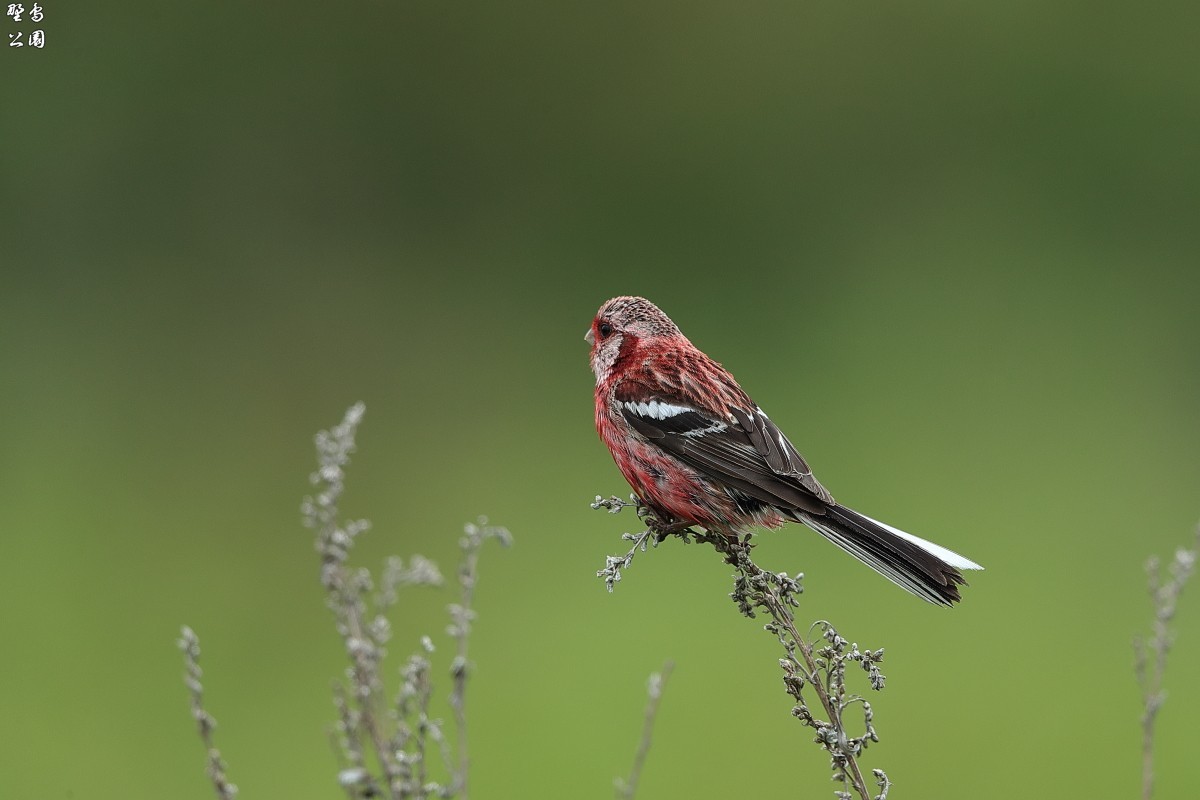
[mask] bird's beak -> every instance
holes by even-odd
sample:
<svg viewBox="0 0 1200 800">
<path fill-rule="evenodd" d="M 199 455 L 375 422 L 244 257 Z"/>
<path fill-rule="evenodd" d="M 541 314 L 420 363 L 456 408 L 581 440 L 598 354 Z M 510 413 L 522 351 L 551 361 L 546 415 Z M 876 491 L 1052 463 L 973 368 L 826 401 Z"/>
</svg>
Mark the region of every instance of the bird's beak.
<svg viewBox="0 0 1200 800">
<path fill-rule="evenodd" d="M 595 342 L 594 333 L 590 327 L 585 334 L 585 340 L 590 346 L 594 346 Z"/>
</svg>

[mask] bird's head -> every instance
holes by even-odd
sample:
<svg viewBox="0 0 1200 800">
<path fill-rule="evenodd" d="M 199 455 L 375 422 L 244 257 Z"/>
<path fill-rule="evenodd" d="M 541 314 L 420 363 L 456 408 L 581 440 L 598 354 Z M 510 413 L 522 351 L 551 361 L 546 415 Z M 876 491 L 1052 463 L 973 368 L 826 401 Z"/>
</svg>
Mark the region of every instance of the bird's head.
<svg viewBox="0 0 1200 800">
<path fill-rule="evenodd" d="M 598 383 L 605 380 L 622 353 L 630 353 L 639 343 L 681 335 L 680 330 L 671 319 L 654 304 L 641 297 L 622 296 L 611 299 L 601 306 L 584 337 L 591 347 L 590 362 Z"/>
</svg>

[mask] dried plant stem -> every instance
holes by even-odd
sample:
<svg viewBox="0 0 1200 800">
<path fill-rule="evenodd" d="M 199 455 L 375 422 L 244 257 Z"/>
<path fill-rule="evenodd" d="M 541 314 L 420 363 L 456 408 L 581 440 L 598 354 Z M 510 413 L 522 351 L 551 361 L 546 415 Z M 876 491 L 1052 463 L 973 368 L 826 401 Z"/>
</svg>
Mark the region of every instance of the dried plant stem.
<svg viewBox="0 0 1200 800">
<path fill-rule="evenodd" d="M 878 666 L 883 657 L 883 650 L 860 650 L 858 646 L 841 637 L 830 623 L 823 621 L 814 624 L 821 634 L 814 642 L 798 632 L 793 611 L 798 605 L 802 574 L 790 578 L 787 573 L 773 573 L 759 567 L 750 557 L 752 546 L 749 536 L 738 538 L 659 522 L 635 497 L 628 501 L 613 497 L 606 499 L 597 496 L 591 507 L 617 513 L 632 506 L 648 528 L 638 534 L 625 533 L 622 538 L 634 544 L 624 556 L 608 556 L 605 567 L 597 572 L 611 592 L 638 552 L 676 535 L 685 543 L 693 541 L 710 544 L 735 569 L 734 590 L 730 595 L 743 615 L 754 618 L 758 609 L 771 617 L 764 629 L 776 636 L 787 656 L 780 660 L 786 689 L 795 702 L 792 712 L 802 723 L 816 731 L 815 741 L 830 754 L 833 777 L 863 800 L 873 800 L 857 758 L 869 743 L 879 741 L 874 727 L 872 706 L 863 697 L 846 691 L 846 669 L 848 662 L 855 662 L 868 673 L 871 689 L 881 690 L 885 679 Z M 851 705 L 861 705 L 865 732 L 853 737 L 847 731 L 846 712 Z M 880 790 L 874 800 L 885 800 L 891 782 L 881 770 L 872 770 Z M 805 689 L 809 686 L 816 695 L 825 719 L 815 717 L 806 704 Z M 838 798 L 852 798 L 851 792 L 836 791 Z"/>
<path fill-rule="evenodd" d="M 200 653 L 200 645 L 198 637 L 190 627 L 184 626 L 177 644 L 184 656 L 185 668 L 185 683 L 189 690 L 192 713 L 207 755 L 207 773 L 219 800 L 234 800 L 238 792 L 237 786 L 229 782 L 224 772 L 225 766 L 219 751 L 214 744 L 213 731 L 216 726 L 216 721 L 205 709 L 203 702 L 202 670 L 199 665 Z"/>
<path fill-rule="evenodd" d="M 364 520 L 343 522 L 340 518 L 338 504 L 345 487 L 345 470 L 355 449 L 355 435 L 366 408 L 360 403 L 348 409 L 341 423 L 330 430 L 320 432 L 315 439 L 318 456 L 318 469 L 310 476 L 317 493 L 305 499 L 302 508 L 305 524 L 316 531 L 316 547 L 321 559 L 320 578 L 350 663 L 348 671 L 351 690 L 348 694 L 352 713 L 343 713 L 343 723 L 349 722 L 354 728 L 345 732 L 351 740 L 364 732 L 382 772 L 383 781 L 371 780 L 366 764 L 360 764 L 363 785 L 391 800 L 398 800 L 403 790 L 400 785 L 403 774 L 378 717 L 383 705 L 383 682 L 379 672 L 379 663 L 386 654 L 385 644 L 390 634 L 385 618 L 368 625 L 363 622 L 367 609 L 365 596 L 371 586 L 370 574 L 349 567 L 348 557 L 355 540 L 371 526 Z"/>
<path fill-rule="evenodd" d="M 348 558 L 357 538 L 371 527 L 366 520 L 342 520 L 339 505 L 358 427 L 366 410 L 360 402 L 349 408 L 339 424 L 315 436 L 318 466 L 309 478 L 315 490 L 300 506 L 305 526 L 316 531 L 316 549 L 320 557 L 320 581 L 349 663 L 343 678 L 334 683 L 333 698 L 338 723 L 331 736 L 339 766 L 337 782 L 349 800 L 421 800 L 466 797 L 468 760 L 465 700 L 468 672 L 468 638 L 475 615 L 472 607 L 478 567 L 478 552 L 486 538 L 496 538 L 506 545 L 512 540 L 506 529 L 487 526 L 485 520 L 465 526 L 459 575 L 461 602 L 449 605 L 449 633 L 457 642 L 457 654 L 451 666 L 453 685 L 451 698 L 459 734 L 457 764 L 453 758 L 440 720 L 430 717 L 433 689 L 430 656 L 436 648 L 428 635 L 420 638 L 420 647 L 400 669 L 401 685 L 389 703 L 383 667 L 392 630 L 388 615 L 398 605 L 399 589 L 412 586 L 441 586 L 444 580 L 434 563 L 416 554 L 406 563 L 398 557 L 388 558 L 377 583 L 370 570 L 352 566 Z M 220 800 L 233 800 L 238 788 L 226 780 L 220 755 L 212 743 L 213 719 L 203 709 L 198 639 L 186 626 L 178 645 L 183 650 L 194 717 L 209 756 L 208 771 Z M 437 746 L 448 780 L 442 784 L 431 778 L 429 743 Z"/>
<path fill-rule="evenodd" d="M 466 688 L 468 673 L 468 637 L 464 634 L 457 637 L 457 653 L 451 668 L 453 683 L 451 702 L 455 718 L 457 761 L 455 772 L 455 784 L 461 797 L 465 800 L 469 797 L 469 784 L 468 780 L 470 760 L 469 751 L 468 720 L 466 710 Z M 462 597 L 462 608 L 469 609 L 473 594 L 473 588 L 464 579 Z M 467 574 L 465 569 L 460 578 Z"/>
<path fill-rule="evenodd" d="M 647 684 L 647 700 L 641 737 L 628 778 L 616 780 L 616 795 L 619 800 L 633 800 L 652 741 L 652 734 L 665 685 L 674 668 L 674 662 L 668 659 L 660 672 L 651 674 Z"/>
<path fill-rule="evenodd" d="M 488 525 L 486 518 L 480 518 L 478 524 L 468 524 L 460 541 L 462 556 L 458 572 L 461 600 L 449 607 L 451 622 L 447 632 L 456 640 L 457 652 L 451 666 L 453 685 L 450 702 L 454 712 L 456 732 L 457 765 L 454 771 L 453 790 L 464 800 L 468 798 L 468 777 L 470 761 L 468 743 L 468 729 L 466 707 L 466 689 L 470 671 L 468 647 L 469 635 L 475 616 L 473 608 L 475 587 L 478 579 L 478 555 L 483 542 L 493 537 L 507 547 L 511 542 L 511 536 L 506 529 Z"/>
<path fill-rule="evenodd" d="M 842 715 L 845 705 L 835 701 L 830 694 L 832 687 L 820 678 L 819 668 L 813 654 L 813 645 L 796 631 L 794 616 L 776 593 L 769 593 L 767 603 L 768 608 L 774 619 L 783 626 L 787 637 L 799 652 L 803 661 L 804 674 L 808 675 L 808 683 L 812 685 L 820 703 L 837 736 L 836 744 L 828 749 L 844 756 L 844 768 L 854 789 L 863 800 L 870 800 L 870 796 L 853 748 L 849 747 Z M 793 663 L 797 666 L 802 666 L 796 663 L 793 656 Z"/>
<path fill-rule="evenodd" d="M 880 793 L 876 796 L 875 800 L 887 800 L 887 796 L 891 787 L 891 783 L 887 775 L 882 770 L 876 769 L 872 771 L 877 784 L 880 788 Z"/>
<path fill-rule="evenodd" d="M 360 725 L 366 730 L 384 774 L 383 786 L 385 795 L 390 798 L 399 798 L 400 794 L 396 784 L 402 773 L 379 723 L 377 710 L 381 702 L 379 677 L 377 671 L 377 659 L 369 657 L 365 652 L 366 647 L 350 651 L 354 661 L 352 683 L 355 688 L 354 697 L 358 707 Z M 365 642 L 361 615 L 352 611 L 347 618 L 350 642 Z"/>
<path fill-rule="evenodd" d="M 330 596 L 330 604 L 338 618 L 339 628 L 343 633 L 347 652 L 351 660 L 350 671 L 353 701 L 356 707 L 355 718 L 360 729 L 366 732 L 384 775 L 381 787 L 384 796 L 392 799 L 399 798 L 400 792 L 397 783 L 401 776 L 401 770 L 379 721 L 382 685 L 378 672 L 378 662 L 384 653 L 381 646 L 382 642 L 366 631 L 362 618 L 363 608 L 361 599 L 347 586 L 351 580 L 345 565 L 330 558 L 328 554 L 323 553 L 322 573 L 326 589 Z"/>
<path fill-rule="evenodd" d="M 463 559 L 459 569 L 460 601 L 448 607 L 451 622 L 448 631 L 456 641 L 457 653 L 450 668 L 454 686 L 450 698 L 458 730 L 456 763 L 452 763 L 440 720 L 429 717 L 433 689 L 429 656 L 435 650 L 431 639 L 422 637 L 421 651 L 412 655 L 401 671 L 403 682 L 393 702 L 389 704 L 382 669 L 392 631 L 387 614 L 398 603 L 398 589 L 407 586 L 438 586 L 443 580 L 434 563 L 415 555 L 407 564 L 394 557 L 387 560 L 378 591 L 371 571 L 350 566 L 349 554 L 357 538 L 371 527 L 366 520 L 342 520 L 338 506 L 345 487 L 345 472 L 355 448 L 355 435 L 365 410 L 361 403 L 350 408 L 341 423 L 316 435 L 318 469 L 310 478 L 316 491 L 301 505 L 305 524 L 316 531 L 316 546 L 321 558 L 321 581 L 349 662 L 346 685 L 336 690 L 342 757 L 350 766 L 340 772 L 339 781 L 353 799 L 383 797 L 391 800 L 466 797 L 468 766 L 465 697 L 469 671 L 468 638 L 475 615 L 472 606 L 478 566 L 478 551 L 487 538 L 496 538 L 506 545 L 512 540 L 506 529 L 487 526 L 484 520 L 467 526 L 461 543 Z M 449 779 L 445 784 L 432 781 L 427 749 L 434 742 L 446 764 Z M 371 774 L 377 763 L 380 777 Z"/>
<path fill-rule="evenodd" d="M 733 597 L 745 615 L 753 616 L 752 607 L 766 610 L 773 620 L 766 628 L 776 634 L 786 653 L 788 664 L 784 664 L 785 684 L 798 704 L 793 711 L 805 724 L 818 730 L 817 740 L 832 756 L 836 779 L 847 779 L 862 800 L 872 800 L 856 756 L 868 741 L 877 741 L 871 722 L 869 704 L 864 704 L 868 734 L 859 738 L 849 738 L 843 717 L 846 707 L 860 698 L 845 693 L 844 672 L 838 668 L 834 653 L 825 653 L 824 664 L 819 664 L 814 652 L 814 644 L 798 633 L 792 608 L 798 607 L 799 584 L 785 575 L 767 572 L 751 560 L 749 540 L 735 540 L 722 536 L 706 536 L 702 539 L 713 545 L 740 573 Z M 804 703 L 801 691 L 806 684 L 812 687 L 828 721 L 814 719 Z M 816 623 L 829 633 L 834 629 L 826 623 Z M 801 679 L 788 681 L 793 675 Z"/>
<path fill-rule="evenodd" d="M 1148 580 L 1148 590 L 1154 606 L 1154 617 L 1148 642 L 1137 636 L 1134 641 L 1134 670 L 1142 694 L 1143 712 L 1141 717 L 1142 737 L 1142 799 L 1148 800 L 1152 797 L 1154 785 L 1154 747 L 1156 719 L 1166 696 L 1163 687 L 1163 678 L 1168 654 L 1174 638 L 1170 628 L 1181 593 L 1193 571 L 1200 552 L 1200 525 L 1192 549 L 1178 548 L 1163 580 L 1159 559 L 1153 555 L 1145 564 Z"/>
</svg>

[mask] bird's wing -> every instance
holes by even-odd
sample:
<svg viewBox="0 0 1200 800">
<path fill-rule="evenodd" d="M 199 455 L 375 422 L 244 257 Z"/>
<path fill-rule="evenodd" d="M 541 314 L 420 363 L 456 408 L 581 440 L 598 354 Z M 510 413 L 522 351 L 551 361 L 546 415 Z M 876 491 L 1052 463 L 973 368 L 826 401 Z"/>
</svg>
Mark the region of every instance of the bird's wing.
<svg viewBox="0 0 1200 800">
<path fill-rule="evenodd" d="M 835 500 L 813 476 L 807 464 L 783 434 L 756 405 L 749 409 L 733 408 L 725 419 L 710 410 L 698 408 L 683 401 L 657 394 L 648 396 L 643 394 L 639 400 L 617 398 L 623 415 L 630 425 L 652 443 L 707 476 L 771 505 L 819 513 Z"/>
</svg>

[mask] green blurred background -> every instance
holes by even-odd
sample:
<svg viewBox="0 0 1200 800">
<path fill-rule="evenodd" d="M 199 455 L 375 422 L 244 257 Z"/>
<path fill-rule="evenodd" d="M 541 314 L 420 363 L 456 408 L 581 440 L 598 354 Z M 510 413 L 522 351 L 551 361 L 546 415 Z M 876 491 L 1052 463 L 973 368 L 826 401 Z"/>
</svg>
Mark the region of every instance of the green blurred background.
<svg viewBox="0 0 1200 800">
<path fill-rule="evenodd" d="M 420 551 L 451 569 L 461 524 L 481 513 L 514 531 L 516 546 L 483 554 L 471 708 L 475 797 L 607 797 L 637 745 L 646 674 L 675 659 L 640 797 L 831 796 L 826 761 L 788 712 L 772 640 L 728 602 L 729 572 L 707 549 L 672 544 L 638 559 L 612 597 L 592 575 L 635 520 L 589 511 L 592 496 L 627 491 L 594 432 L 584 331 L 600 302 L 624 292 L 652 297 L 771 412 L 842 502 L 964 552 L 987 566 L 953 612 L 921 604 L 799 527 L 761 537 L 762 564 L 809 574 L 802 619 L 829 618 L 862 646 L 887 646 L 888 689 L 873 699 L 882 740 L 863 761 L 892 775 L 895 797 L 1136 796 L 1140 739 L 1129 639 L 1150 620 L 1141 562 L 1187 542 L 1200 513 L 1200 275 L 1200 69 L 1196 3 L 657 4 L 295 3 L 284 5 L 124 3 L 113 7 L 46 3 L 44 50 L 3 48 L 0 152 L 1 603 L 0 797 L 210 798 L 173 641 L 184 622 L 199 631 L 219 743 L 246 798 L 335 797 L 329 685 L 342 663 L 298 510 L 313 460 L 311 437 L 359 399 L 368 405 L 343 510 L 373 520 L 359 563 Z M 1188 795 L 1200 690 L 1189 678 L 1200 655 L 1200 597 L 1185 596 L 1160 730 L 1160 797 Z M 396 623 L 395 662 L 430 631 L 447 666 L 443 592 L 412 594 Z"/>
</svg>

